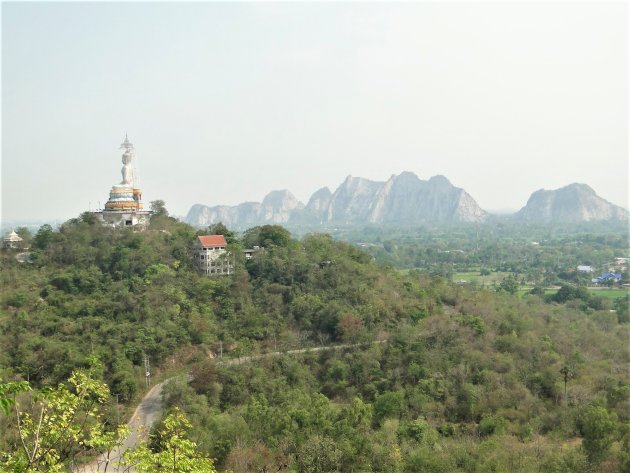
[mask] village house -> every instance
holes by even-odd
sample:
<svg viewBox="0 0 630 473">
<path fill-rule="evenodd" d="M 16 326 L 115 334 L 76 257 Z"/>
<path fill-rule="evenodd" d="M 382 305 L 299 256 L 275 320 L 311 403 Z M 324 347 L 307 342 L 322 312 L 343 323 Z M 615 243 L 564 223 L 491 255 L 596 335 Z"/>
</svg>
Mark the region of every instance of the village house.
<svg viewBox="0 0 630 473">
<path fill-rule="evenodd" d="M 591 282 L 597 284 L 605 283 L 608 281 L 613 281 L 614 283 L 618 283 L 622 280 L 622 275 L 618 273 L 604 273 L 600 276 L 592 279 Z"/>
<path fill-rule="evenodd" d="M 255 254 L 261 251 L 264 251 L 264 248 L 259 246 L 253 246 L 253 248 L 250 248 L 243 250 L 245 258 L 249 259 L 253 258 Z"/>
<path fill-rule="evenodd" d="M 617 272 L 622 271 L 627 268 L 630 262 L 630 258 L 621 257 L 617 257 L 614 262 L 610 264 L 609 271 L 612 272 Z"/>
</svg>

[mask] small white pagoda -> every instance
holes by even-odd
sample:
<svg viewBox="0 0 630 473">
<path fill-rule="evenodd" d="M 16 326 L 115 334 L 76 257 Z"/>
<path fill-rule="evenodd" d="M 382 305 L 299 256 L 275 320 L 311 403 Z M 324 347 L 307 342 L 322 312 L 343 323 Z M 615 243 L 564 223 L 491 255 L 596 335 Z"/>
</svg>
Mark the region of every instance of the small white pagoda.
<svg viewBox="0 0 630 473">
<path fill-rule="evenodd" d="M 142 191 L 137 185 L 136 172 L 134 166 L 134 159 L 135 154 L 134 147 L 128 139 L 126 134 L 125 139 L 119 148 L 124 150 L 122 156 L 122 179 L 121 183 L 113 186 L 110 192 L 108 200 L 103 209 L 93 212 L 105 223 L 114 226 L 128 226 L 133 227 L 138 226 L 145 227 L 149 222 L 150 216 L 152 212 L 143 210 L 142 197 Z"/>
<path fill-rule="evenodd" d="M 15 249 L 19 248 L 20 244 L 23 240 L 13 229 L 7 236 L 3 238 L 3 244 L 5 248 L 8 248 Z"/>
</svg>

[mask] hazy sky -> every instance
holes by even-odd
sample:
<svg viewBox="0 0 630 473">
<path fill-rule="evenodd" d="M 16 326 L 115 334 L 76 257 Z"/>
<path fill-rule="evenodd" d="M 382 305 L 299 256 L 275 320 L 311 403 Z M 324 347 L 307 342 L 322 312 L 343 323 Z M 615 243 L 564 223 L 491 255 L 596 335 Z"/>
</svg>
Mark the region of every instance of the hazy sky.
<svg viewBox="0 0 630 473">
<path fill-rule="evenodd" d="M 127 131 L 137 151 L 137 165 L 145 201 L 163 198 L 172 214 L 185 215 L 192 204 L 234 204 L 249 200 L 260 201 L 269 190 L 288 189 L 304 202 L 321 186 L 334 190 L 348 174 L 382 181 L 407 169 L 424 179 L 440 173 L 468 191 L 484 209 L 521 208 L 533 191 L 583 181 L 612 203 L 628 207 L 628 16 L 626 3 L 16 3 L 2 2 L 2 219 L 70 218 L 106 202 L 111 185 L 120 182 L 120 145 Z"/>
</svg>

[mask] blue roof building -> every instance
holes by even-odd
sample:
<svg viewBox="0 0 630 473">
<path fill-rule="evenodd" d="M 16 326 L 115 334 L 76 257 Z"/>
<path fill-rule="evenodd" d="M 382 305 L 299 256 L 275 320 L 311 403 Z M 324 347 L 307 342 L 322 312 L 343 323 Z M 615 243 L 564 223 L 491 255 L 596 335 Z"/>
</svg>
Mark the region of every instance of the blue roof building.
<svg viewBox="0 0 630 473">
<path fill-rule="evenodd" d="M 622 278 L 622 275 L 618 273 L 604 273 L 600 276 L 592 279 L 593 284 L 594 283 L 600 283 L 612 280 L 615 282 L 620 282 Z"/>
</svg>

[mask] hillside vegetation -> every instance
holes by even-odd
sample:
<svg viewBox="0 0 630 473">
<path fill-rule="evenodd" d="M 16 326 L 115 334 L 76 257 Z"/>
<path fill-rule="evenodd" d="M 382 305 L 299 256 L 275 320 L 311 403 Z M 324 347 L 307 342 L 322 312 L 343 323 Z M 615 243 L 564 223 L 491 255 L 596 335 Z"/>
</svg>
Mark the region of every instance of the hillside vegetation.
<svg viewBox="0 0 630 473">
<path fill-rule="evenodd" d="M 240 472 L 300 471 L 517 472 L 629 471 L 630 398 L 627 303 L 615 305 L 617 312 L 582 306 L 571 297 L 561 304 L 534 295 L 516 296 L 507 291 L 454 286 L 442 277 L 412 271 L 405 275 L 352 245 L 334 240 L 326 234 L 310 234 L 297 241 L 282 227 L 262 225 L 237 236 L 219 224 L 208 230 L 225 234 L 236 263 L 235 275 L 211 279 L 198 275 L 192 266 L 192 250 L 197 231 L 160 211 L 146 232 L 106 228 L 86 213 L 55 230 L 45 226 L 32 239 L 31 263 L 18 263 L 11 251 L 2 252 L 0 336 L 0 379 L 7 381 L 24 379 L 37 389 L 64 381 L 91 356 L 101 360 L 101 376 L 122 403 L 132 404 L 143 387 L 145 355 L 156 368 L 181 367 L 193 373 L 190 384 L 182 377 L 164 388 L 167 407 L 181 409 L 192 423 L 191 437 L 201 452 L 215 459 L 216 468 Z M 351 346 L 343 349 L 279 355 L 232 367 L 215 364 L 215 356 L 238 358 L 253 354 L 343 343 Z M 15 446 L 15 426 L 8 417 L 0 417 L 0 449 L 7 451 Z M 255 244 L 266 248 L 245 262 L 241 250 Z M 104 413 L 110 425 L 115 424 L 112 409 Z M 164 448 L 157 435 L 152 448 Z"/>
</svg>

